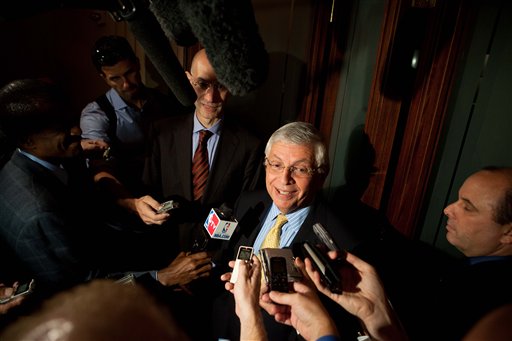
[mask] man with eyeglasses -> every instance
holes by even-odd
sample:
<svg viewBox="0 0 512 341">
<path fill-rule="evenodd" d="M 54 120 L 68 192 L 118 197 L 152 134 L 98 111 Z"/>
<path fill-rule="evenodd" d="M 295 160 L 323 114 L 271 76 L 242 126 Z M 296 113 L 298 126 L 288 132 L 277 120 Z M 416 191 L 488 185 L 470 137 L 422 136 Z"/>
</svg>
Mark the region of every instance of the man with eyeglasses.
<svg viewBox="0 0 512 341">
<path fill-rule="evenodd" d="M 201 49 L 195 55 L 192 61 L 190 70 L 186 74 L 197 95 L 195 112 L 167 119 L 152 127 L 151 153 L 147 160 L 144 175 L 145 183 L 149 185 L 156 196 L 163 199 L 174 198 L 183 202 L 182 208 L 187 208 L 190 222 L 203 222 L 211 208 L 217 208 L 224 203 L 229 207 L 233 207 L 235 202 L 242 190 L 253 189 L 257 186 L 262 157 L 261 142 L 254 134 L 224 113 L 224 108 L 230 95 L 228 89 L 218 81 L 214 70 L 209 61 L 205 50 Z M 205 150 L 208 167 L 206 181 L 200 191 L 194 185 L 194 163 L 200 148 L 200 135 L 207 132 L 209 136 L 205 142 Z M 141 216 L 148 224 L 160 224 L 161 219 Z M 182 240 L 184 248 L 188 247 L 194 236 L 188 236 L 189 240 Z M 189 228 L 184 233 L 190 233 Z"/>
<path fill-rule="evenodd" d="M 223 203 L 231 209 L 242 191 L 256 189 L 263 159 L 262 145 L 258 137 L 237 122 L 232 116 L 223 113 L 230 94 L 227 88 L 218 81 L 215 71 L 209 61 L 205 50 L 201 49 L 194 56 L 189 70 L 186 74 L 197 95 L 194 112 L 164 120 L 152 126 L 151 133 L 150 154 L 147 159 L 144 174 L 144 181 L 151 189 L 151 195 L 138 199 L 137 205 L 146 207 L 138 211 L 141 218 L 148 224 L 161 224 L 167 220 L 169 224 L 177 224 L 172 240 L 168 240 L 168 244 L 178 242 L 178 258 L 190 263 L 188 267 L 175 268 L 180 277 L 179 285 L 194 293 L 197 301 L 184 300 L 183 304 L 173 303 L 181 316 L 190 316 L 188 332 L 199 333 L 209 331 L 208 326 L 198 330 L 193 318 L 197 313 L 197 304 L 201 305 L 205 324 L 210 317 L 209 306 L 210 300 L 215 291 L 223 292 L 222 284 L 217 276 L 207 272 L 199 276 L 190 272 L 199 256 L 214 260 L 212 266 L 219 265 L 223 243 L 218 240 L 210 240 L 206 246 L 202 241 L 208 241 L 203 224 L 211 208 L 219 208 Z M 168 214 L 155 215 L 155 210 L 159 208 L 146 198 L 157 198 L 161 201 L 172 199 L 179 202 L 180 207 Z M 211 280 L 196 280 L 211 275 Z M 197 339 L 207 339 L 198 334 Z M 208 253 L 204 252 L 193 253 L 207 249 Z"/>
<path fill-rule="evenodd" d="M 302 122 L 292 122 L 283 126 L 273 133 L 267 143 L 265 150 L 266 191 L 243 192 L 235 208 L 237 217 L 253 215 L 255 219 L 251 219 L 252 225 L 248 223 L 241 227 L 238 239 L 234 241 L 233 250 L 237 250 L 240 245 L 252 246 L 256 255 L 262 247 L 267 247 L 267 237 L 271 232 L 279 216 L 284 216 L 284 225 L 281 226 L 277 245 L 272 247 L 291 248 L 296 256 L 302 256 L 298 251 L 303 242 L 309 241 L 315 244 L 318 240 L 313 230 L 314 223 L 321 223 L 331 235 L 336 244 L 342 249 L 353 250 L 359 243 L 358 237 L 339 220 L 321 199 L 319 194 L 329 170 L 329 163 L 327 149 L 318 130 L 308 123 Z M 220 310 L 218 316 L 232 316 L 233 319 L 224 318 L 216 324 L 218 337 L 233 340 L 239 335 L 238 322 L 234 314 L 234 306 L 231 295 L 225 295 L 215 304 Z M 269 340 L 290 340 L 297 336 L 295 329 L 277 323 L 272 316 L 264 312 L 264 320 Z M 351 331 L 350 323 L 354 324 L 355 320 L 347 315 L 338 314 L 345 324 L 339 329 L 345 332 Z M 272 305 L 269 301 L 264 308 L 272 310 Z"/>
</svg>

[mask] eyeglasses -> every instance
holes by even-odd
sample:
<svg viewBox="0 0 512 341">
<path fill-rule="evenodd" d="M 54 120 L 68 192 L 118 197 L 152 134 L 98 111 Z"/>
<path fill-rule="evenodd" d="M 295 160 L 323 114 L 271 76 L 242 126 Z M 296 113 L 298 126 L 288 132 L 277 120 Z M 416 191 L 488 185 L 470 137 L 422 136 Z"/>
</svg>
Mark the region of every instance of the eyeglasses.
<svg viewBox="0 0 512 341">
<path fill-rule="evenodd" d="M 287 168 L 293 177 L 302 178 L 308 178 L 312 177 L 315 172 L 319 172 L 321 170 L 318 168 L 314 168 L 295 166 L 284 166 L 282 163 L 270 161 L 268 158 L 265 158 L 264 164 L 267 170 L 268 170 L 272 173 L 277 174 L 281 174 Z"/>
<path fill-rule="evenodd" d="M 202 92 L 206 92 L 211 88 L 215 89 L 220 92 L 227 92 L 228 90 L 224 85 L 216 81 L 211 82 L 209 81 L 204 80 L 200 78 L 193 78 L 190 80 L 191 84 L 201 90 Z"/>
</svg>

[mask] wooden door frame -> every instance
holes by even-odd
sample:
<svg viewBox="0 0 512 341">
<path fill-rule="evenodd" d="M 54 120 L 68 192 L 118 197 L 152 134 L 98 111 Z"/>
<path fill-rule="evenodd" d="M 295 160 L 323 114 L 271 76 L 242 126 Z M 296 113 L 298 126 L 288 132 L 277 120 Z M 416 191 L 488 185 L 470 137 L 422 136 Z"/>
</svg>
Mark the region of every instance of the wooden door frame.
<svg viewBox="0 0 512 341">
<path fill-rule="evenodd" d="M 468 3 L 462 0 L 415 1 L 388 0 L 386 4 L 365 125 L 365 130 L 375 151 L 375 171 L 366 190 L 361 199 L 364 203 L 383 212 L 394 226 L 409 238 L 415 236 L 425 198 L 427 194 L 431 175 L 444 125 L 448 102 L 455 74 L 456 65 L 463 47 L 464 33 L 471 20 Z M 312 49 L 308 72 L 308 95 L 304 104 L 302 118 L 314 124 L 329 138 L 332 125 L 339 82 L 339 66 L 344 52 L 337 42 L 344 36 L 339 26 L 327 27 L 316 21 L 311 43 Z M 417 37 L 413 35 L 410 41 L 418 44 L 420 58 L 416 69 L 409 79 L 400 79 L 401 50 L 408 46 L 402 46 L 410 25 L 419 30 Z M 315 11 L 315 21 L 324 20 L 331 4 L 320 0 Z M 421 33 L 421 26 L 414 27 L 414 15 L 424 20 L 425 31 Z M 335 2 L 335 12 L 340 10 L 339 2 Z M 399 86 L 395 92 L 389 85 Z M 413 14 L 413 20 L 405 20 Z"/>
<path fill-rule="evenodd" d="M 307 70 L 305 95 L 299 119 L 314 124 L 322 133 L 326 141 L 329 141 L 334 118 L 341 72 L 341 65 L 343 61 L 349 28 L 350 16 L 352 12 L 353 1 L 319 0 L 321 1 L 313 1 L 313 29 Z"/>
</svg>

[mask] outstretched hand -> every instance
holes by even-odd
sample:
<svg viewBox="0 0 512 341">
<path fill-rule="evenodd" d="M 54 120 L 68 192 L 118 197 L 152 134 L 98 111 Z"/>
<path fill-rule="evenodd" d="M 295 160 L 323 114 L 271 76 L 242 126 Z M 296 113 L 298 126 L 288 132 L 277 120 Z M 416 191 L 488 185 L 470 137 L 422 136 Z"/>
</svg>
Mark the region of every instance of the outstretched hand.
<svg viewBox="0 0 512 341">
<path fill-rule="evenodd" d="M 358 317 L 364 323 L 373 340 L 408 340 L 399 320 L 387 298 L 383 285 L 375 269 L 369 264 L 350 253 L 346 253 L 345 260 L 347 264 L 340 269 L 342 281 L 342 294 L 333 293 L 324 284 L 321 280 L 320 274 L 314 269 L 312 262 L 308 259 L 305 260 L 306 270 L 316 286 L 318 290 L 337 303 L 350 313 Z M 338 258 L 338 252 L 332 251 L 328 255 L 333 260 Z"/>
<path fill-rule="evenodd" d="M 16 306 L 20 305 L 25 298 L 25 296 L 20 296 L 6 303 L 2 304 L 0 304 L 0 314 L 5 314 L 12 308 Z M 0 283 L 0 298 L 2 299 L 10 297 L 14 292 L 18 286 L 18 282 L 14 283 L 13 287 L 8 287 L 3 284 Z"/>
<path fill-rule="evenodd" d="M 165 212 L 163 213 L 157 213 L 157 211 L 161 206 L 161 204 L 148 194 L 144 196 L 134 200 L 135 211 L 146 225 L 161 225 L 170 218 L 170 214 Z"/>
<path fill-rule="evenodd" d="M 189 283 L 196 279 L 209 276 L 212 268 L 211 259 L 206 252 L 201 252 L 192 254 L 181 252 L 167 267 L 158 271 L 158 281 L 166 286 L 178 285 L 184 288 Z"/>
</svg>

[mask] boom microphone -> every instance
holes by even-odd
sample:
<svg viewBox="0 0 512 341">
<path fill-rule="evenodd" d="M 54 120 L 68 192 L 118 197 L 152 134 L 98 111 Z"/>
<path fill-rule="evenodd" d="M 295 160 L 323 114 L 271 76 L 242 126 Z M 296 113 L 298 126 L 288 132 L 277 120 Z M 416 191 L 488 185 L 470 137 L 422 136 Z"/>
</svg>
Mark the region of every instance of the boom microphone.
<svg viewBox="0 0 512 341">
<path fill-rule="evenodd" d="M 190 33 L 184 24 L 188 24 L 193 34 L 204 47 L 209 60 L 215 70 L 219 81 L 223 84 L 235 95 L 244 95 L 261 85 L 268 75 L 268 55 L 260 36 L 250 0 L 182 0 L 167 1 L 161 0 L 150 7 L 159 21 L 162 28 L 168 37 L 175 37 L 178 41 L 190 39 Z"/>
<path fill-rule="evenodd" d="M 184 106 L 192 106 L 197 97 L 186 76 L 183 68 L 176 57 L 168 40 L 158 22 L 152 12 L 147 7 L 139 6 L 125 18 L 131 31 L 142 46 L 145 52 L 158 70 L 160 74 L 176 97 Z"/>
<path fill-rule="evenodd" d="M 194 35 L 189 25 L 184 18 L 177 1 L 159 0 L 151 0 L 149 7 L 155 16 L 164 32 L 168 38 L 175 41 L 177 45 L 184 46 L 190 46 L 197 43 L 197 39 Z M 161 15 L 165 14 L 165 16 Z"/>
</svg>

